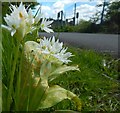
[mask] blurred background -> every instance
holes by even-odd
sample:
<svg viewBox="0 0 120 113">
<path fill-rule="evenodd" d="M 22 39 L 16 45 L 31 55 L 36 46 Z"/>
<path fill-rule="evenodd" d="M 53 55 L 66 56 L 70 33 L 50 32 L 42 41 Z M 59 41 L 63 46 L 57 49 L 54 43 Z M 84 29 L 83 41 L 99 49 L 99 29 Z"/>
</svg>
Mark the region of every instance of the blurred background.
<svg viewBox="0 0 120 113">
<path fill-rule="evenodd" d="M 39 10 L 40 10 L 40 12 L 44 14 L 44 15 L 48 20 L 52 20 L 54 21 L 52 25 L 53 30 L 56 32 L 71 32 L 90 33 L 109 33 L 116 34 L 120 33 L 120 0 L 49 0 L 49 2 L 46 0 L 35 0 L 29 1 L 29 3 L 24 0 L 22 0 L 26 6 L 26 8 L 29 4 L 32 9 L 33 9 L 33 13 L 35 16 L 36 11 Z M 6 12 L 9 13 L 9 8 L 6 6 L 10 5 L 10 3 L 18 5 L 20 0 L 17 0 L 18 2 L 13 2 L 12 1 L 10 2 L 2 2 L 2 12 L 3 18 L 5 16 Z"/>
</svg>

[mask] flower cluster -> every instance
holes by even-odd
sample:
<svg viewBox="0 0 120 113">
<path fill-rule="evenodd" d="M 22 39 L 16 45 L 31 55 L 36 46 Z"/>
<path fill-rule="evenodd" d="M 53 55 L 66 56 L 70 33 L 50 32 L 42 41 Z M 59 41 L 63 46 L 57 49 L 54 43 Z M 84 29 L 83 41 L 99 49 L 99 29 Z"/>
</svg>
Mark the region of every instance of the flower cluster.
<svg viewBox="0 0 120 113">
<path fill-rule="evenodd" d="M 12 5 L 11 4 L 10 9 L 12 12 L 9 16 L 7 13 L 5 18 L 4 16 L 4 18 L 8 26 L 3 26 L 7 28 L 11 31 L 11 36 L 12 36 L 16 33 L 23 37 L 28 33 L 34 31 L 32 30 L 36 29 L 36 23 L 37 25 L 41 18 L 41 13 L 38 13 L 35 17 L 32 15 L 32 11 L 30 8 L 28 12 L 27 11 L 25 8 L 25 7 L 22 3 L 22 1 L 19 6 L 19 7 Z M 67 51 L 67 48 L 63 48 L 63 42 L 59 43 L 59 40 L 55 41 L 55 37 L 53 36 L 54 37 L 47 39 L 45 36 L 44 39 L 41 39 L 39 47 L 36 49 L 39 49 L 44 54 L 48 54 L 56 58 L 60 61 L 64 63 L 66 63 L 71 62 L 71 61 L 67 59 L 73 55 L 69 52 L 65 52 Z M 47 19 L 43 18 L 41 24 L 40 22 L 40 26 L 41 30 L 43 30 L 49 33 L 52 32 L 54 31 L 48 27 L 52 27 L 51 26 L 50 24 L 54 21 L 47 21 Z"/>
<path fill-rule="evenodd" d="M 10 36 L 5 34 L 3 47 L 4 51 L 4 56 L 3 60 L 5 65 L 3 69 L 5 69 L 4 77 L 3 86 L 3 99 L 3 111 L 19 111 L 17 110 L 23 111 L 27 110 L 28 111 L 33 111 L 41 109 L 43 109 L 51 107 L 65 99 L 68 99 L 74 101 L 78 110 L 80 111 L 81 109 L 81 102 L 77 96 L 73 93 L 57 85 L 49 85 L 50 83 L 60 75 L 68 71 L 75 70 L 79 71 L 79 70 L 78 66 L 69 66 L 66 64 L 72 61 L 67 58 L 73 56 L 71 52 L 67 52 L 67 48 L 63 47 L 63 42 L 59 42 L 59 38 L 57 41 L 54 36 L 49 38 L 44 37 L 40 39 L 40 44 L 35 41 L 29 40 L 29 35 L 26 34 L 31 33 L 31 37 L 39 38 L 35 35 L 39 32 L 38 31 L 39 28 L 49 33 L 54 31 L 50 29 L 52 21 L 48 21 L 44 18 L 40 21 L 42 16 L 40 12 L 39 12 L 34 16 L 32 15 L 32 11 L 30 8 L 27 12 L 27 10 L 21 1 L 19 7 L 12 5 L 10 6 L 10 10 L 12 11 L 10 15 L 6 14 L 6 17 L 4 17 L 5 21 L 8 25 L 2 25 L 2 27 L 10 31 L 11 33 L 12 39 L 6 36 Z M 11 42 L 9 41 L 13 42 L 8 44 L 10 44 L 8 48 L 5 47 L 6 42 Z M 37 32 L 32 33 L 35 29 Z M 10 63 L 6 62 L 10 60 Z M 8 73 L 6 73 L 6 70 L 8 70 Z M 8 83 L 4 83 L 4 82 L 8 81 Z M 12 51 L 8 52 L 10 49 Z M 8 56 L 12 56 L 13 57 L 8 57 Z M 6 33 L 6 31 L 2 34 Z M 7 51 L 5 50 L 8 49 Z M 22 99 L 22 104 L 21 102 Z"/>
<path fill-rule="evenodd" d="M 11 4 L 10 9 L 12 12 L 9 16 L 7 13 L 5 18 L 4 16 L 4 18 L 8 26 L 4 26 L 3 24 L 3 28 L 4 27 L 11 31 L 11 36 L 13 36 L 16 32 L 20 34 L 21 32 L 21 36 L 24 37 L 27 33 L 31 32 L 35 29 L 38 28 L 34 26 L 40 21 L 41 17 L 41 13 L 38 13 L 35 17 L 32 15 L 32 11 L 30 8 L 28 12 L 27 11 L 25 8 L 25 7 L 22 3 L 21 1 L 21 5 L 20 3 L 19 7 L 12 5 Z M 41 30 L 46 30 L 44 31 L 51 33 L 49 32 L 53 32 L 53 30 L 47 27 L 51 27 L 50 24 L 54 21 L 47 21 L 47 20 L 43 18 L 40 26 L 41 28 Z"/>
<path fill-rule="evenodd" d="M 67 63 L 72 61 L 67 59 L 72 56 L 72 53 L 68 52 L 66 52 L 67 50 L 67 48 L 63 48 L 63 43 L 61 42 L 60 44 L 59 40 L 55 41 L 55 37 L 53 35 L 52 39 L 51 36 L 48 40 L 45 36 L 44 39 L 41 39 L 40 44 L 38 48 L 39 49 L 41 49 L 39 50 L 43 52 L 41 53 L 48 54 L 49 54 L 53 56 L 59 60 L 60 61 L 64 63 Z"/>
</svg>

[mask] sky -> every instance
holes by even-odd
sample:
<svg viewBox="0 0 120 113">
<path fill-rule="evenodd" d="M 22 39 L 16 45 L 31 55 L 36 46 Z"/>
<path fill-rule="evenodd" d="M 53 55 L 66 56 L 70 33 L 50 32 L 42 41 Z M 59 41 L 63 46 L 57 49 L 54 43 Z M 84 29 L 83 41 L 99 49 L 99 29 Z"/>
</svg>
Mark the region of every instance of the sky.
<svg viewBox="0 0 120 113">
<path fill-rule="evenodd" d="M 41 12 L 43 13 L 46 18 L 52 18 L 57 19 L 57 13 L 62 10 L 63 10 L 64 16 L 63 20 L 64 19 L 69 19 L 73 17 L 74 15 L 74 10 L 75 8 L 74 7 L 76 2 L 76 12 L 79 12 L 79 18 L 77 19 L 82 20 L 80 19 L 89 20 L 91 16 L 92 18 L 94 14 L 99 11 L 101 12 L 102 11 L 102 7 L 98 8 L 99 7 L 95 7 L 97 6 L 95 5 L 102 4 L 104 0 L 90 0 L 92 1 L 88 0 L 37 0 L 37 2 L 41 4 Z M 120 1 L 118 0 L 107 0 L 105 1 L 111 2 L 116 1 Z M 36 5 L 36 9 L 35 11 L 40 7 L 39 4 L 37 7 Z"/>
</svg>

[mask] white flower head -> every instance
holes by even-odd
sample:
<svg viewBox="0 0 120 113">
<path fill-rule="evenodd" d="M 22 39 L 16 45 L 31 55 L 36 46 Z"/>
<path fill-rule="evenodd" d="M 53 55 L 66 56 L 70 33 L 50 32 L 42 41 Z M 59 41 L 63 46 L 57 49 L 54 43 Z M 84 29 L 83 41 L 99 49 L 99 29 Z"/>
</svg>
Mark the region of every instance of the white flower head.
<svg viewBox="0 0 120 113">
<path fill-rule="evenodd" d="M 28 16 L 27 23 L 31 24 L 30 25 L 34 24 L 35 19 L 34 21 L 34 15 L 33 17 L 31 7 L 28 12 Z"/>
<path fill-rule="evenodd" d="M 47 21 L 47 19 L 43 18 L 40 26 L 41 28 L 41 30 L 43 30 L 49 33 L 51 32 L 55 32 L 53 30 L 48 27 L 52 27 L 51 26 L 50 24 L 54 21 Z"/>
<path fill-rule="evenodd" d="M 29 9 L 28 13 L 26 8 L 25 10 L 25 6 L 22 3 L 22 1 L 19 6 L 20 7 L 18 7 L 14 5 L 12 5 L 9 7 L 11 11 L 11 14 L 10 15 L 6 14 L 6 18 L 5 16 L 4 19 L 8 26 L 4 27 L 6 26 L 3 27 L 11 31 L 11 36 L 13 36 L 17 31 L 18 35 L 18 36 L 23 37 L 28 33 L 29 33 L 38 28 L 39 28 L 38 26 L 35 25 L 40 21 L 40 20 L 42 16 L 40 11 L 35 17 L 32 15 L 32 11 L 33 10 Z M 43 19 L 40 25 L 40 27 L 43 30 L 46 30 L 44 31 L 51 33 L 49 32 L 53 32 L 53 30 L 47 27 L 51 27 L 51 25 L 49 25 L 53 22 L 51 21 L 46 21 L 46 19 Z"/>
<path fill-rule="evenodd" d="M 43 37 L 45 38 L 40 40 L 40 44 L 38 50 L 39 48 L 41 52 L 42 51 L 43 54 L 47 54 L 51 55 L 56 58 L 60 61 L 64 63 L 67 63 L 72 61 L 67 59 L 72 56 L 73 56 L 72 53 L 68 52 L 66 52 L 67 50 L 67 48 L 63 48 L 63 43 L 61 42 L 60 44 L 59 40 L 55 41 L 55 37 L 53 35 L 53 37 L 48 39 L 45 37 Z"/>
<path fill-rule="evenodd" d="M 40 12 L 39 11 L 35 17 L 35 24 L 37 24 L 43 16 L 44 15 Z"/>
<path fill-rule="evenodd" d="M 22 34 L 20 35 L 24 37 L 24 35 L 30 32 L 31 32 L 34 27 L 33 24 L 34 26 L 34 16 L 32 15 L 32 11 L 30 8 L 28 12 L 27 11 L 25 8 L 25 7 L 22 3 L 22 1 L 19 6 L 19 7 L 16 6 L 11 4 L 11 6 L 9 7 L 11 11 L 11 13 L 9 16 L 7 13 L 5 18 L 4 16 L 5 22 L 6 22 L 8 26 L 6 26 L 7 29 L 11 31 L 11 36 L 13 36 L 17 31 L 19 31 L 17 32 Z"/>
<path fill-rule="evenodd" d="M 22 22 L 23 24 L 23 22 L 28 16 L 28 14 L 23 4 L 22 5 L 22 1 L 19 6 L 20 7 L 17 7 L 13 5 L 10 6 L 10 10 L 13 12 L 9 15 L 7 13 L 5 18 L 4 16 L 4 18 L 8 26 L 7 27 L 11 28 L 11 35 L 13 36 L 16 32 L 16 31 L 20 26 Z"/>
</svg>

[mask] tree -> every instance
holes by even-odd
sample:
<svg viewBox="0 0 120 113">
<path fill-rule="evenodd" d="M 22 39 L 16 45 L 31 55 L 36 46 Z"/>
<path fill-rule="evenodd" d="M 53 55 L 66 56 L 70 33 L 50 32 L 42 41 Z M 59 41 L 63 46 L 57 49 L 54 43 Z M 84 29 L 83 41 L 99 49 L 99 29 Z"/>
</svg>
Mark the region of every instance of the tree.
<svg viewBox="0 0 120 113">
<path fill-rule="evenodd" d="M 76 30 L 77 32 L 86 33 L 93 33 L 97 32 L 98 29 L 95 23 L 90 22 L 92 21 L 80 20 L 79 24 L 76 26 Z"/>
<path fill-rule="evenodd" d="M 104 23 L 108 28 L 108 32 L 115 33 L 120 33 L 120 1 L 116 2 L 113 2 L 109 4 L 106 15 L 105 16 L 105 23 Z"/>
<path fill-rule="evenodd" d="M 104 4 L 100 4 L 96 6 L 99 7 L 103 7 L 102 11 L 100 13 L 100 11 L 95 14 L 93 18 L 91 18 L 91 21 L 95 23 L 101 22 L 98 24 L 99 28 L 99 32 L 108 33 L 119 33 L 120 29 L 120 21 L 119 23 L 120 17 L 120 1 L 113 2 L 109 2 L 109 3 L 104 0 Z M 108 7 L 105 7 L 106 6 Z"/>
<path fill-rule="evenodd" d="M 105 16 L 106 17 L 106 21 L 110 21 L 115 23 L 119 25 L 120 23 L 119 24 L 120 18 L 120 1 L 116 2 L 114 2 L 109 5 L 108 8 L 107 12 Z"/>
</svg>

